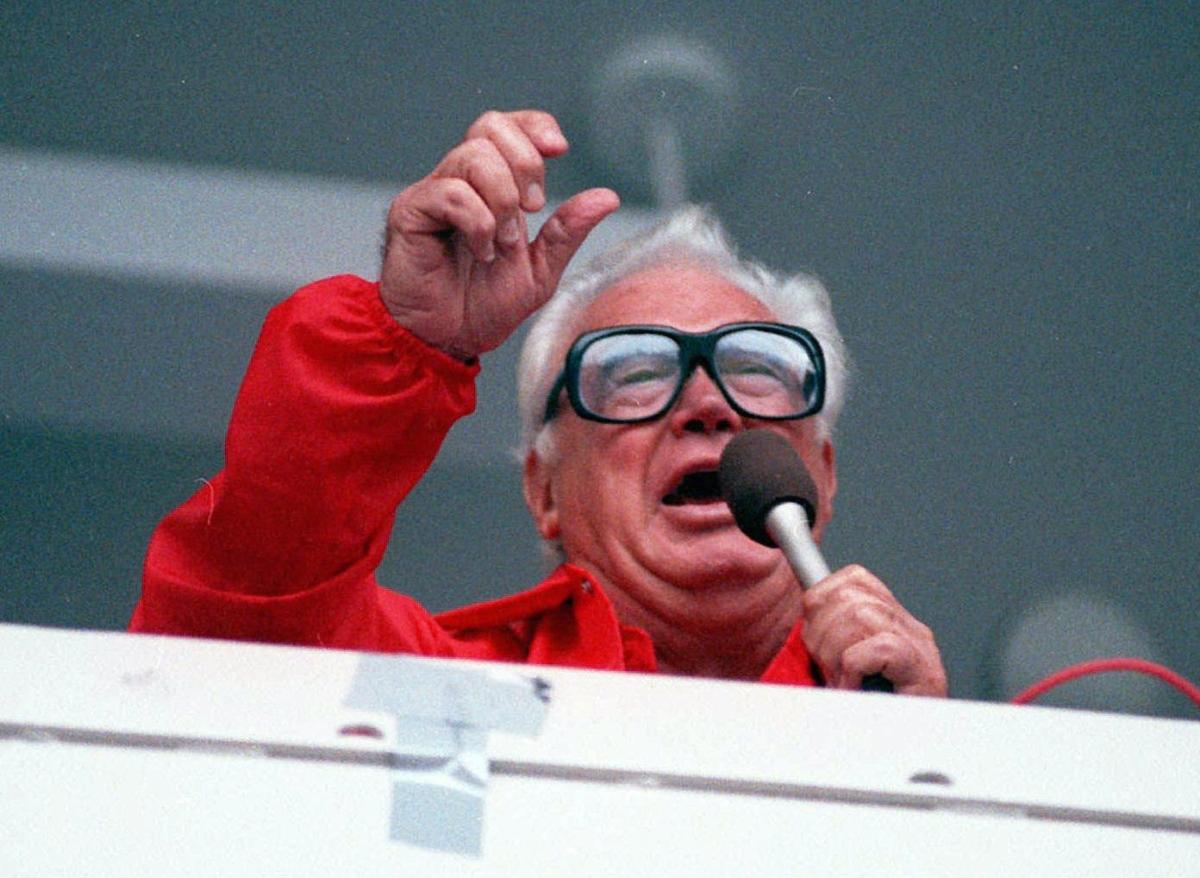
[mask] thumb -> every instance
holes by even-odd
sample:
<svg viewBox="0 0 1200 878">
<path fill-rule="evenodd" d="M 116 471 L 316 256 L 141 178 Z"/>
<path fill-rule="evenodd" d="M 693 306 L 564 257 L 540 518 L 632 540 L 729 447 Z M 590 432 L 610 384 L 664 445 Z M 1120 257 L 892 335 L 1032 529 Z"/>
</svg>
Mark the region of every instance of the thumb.
<svg viewBox="0 0 1200 878">
<path fill-rule="evenodd" d="M 555 288 L 568 263 L 586 238 L 597 225 L 619 207 L 619 197 L 611 189 L 597 188 L 578 193 L 559 207 L 543 225 L 529 251 L 531 267 L 543 296 L 548 298 Z"/>
</svg>

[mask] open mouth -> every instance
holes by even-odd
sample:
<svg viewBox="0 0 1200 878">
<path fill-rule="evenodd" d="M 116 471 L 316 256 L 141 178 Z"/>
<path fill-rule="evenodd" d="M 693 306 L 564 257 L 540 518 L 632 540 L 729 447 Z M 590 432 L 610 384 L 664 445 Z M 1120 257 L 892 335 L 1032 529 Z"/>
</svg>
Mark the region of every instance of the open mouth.
<svg viewBox="0 0 1200 878">
<path fill-rule="evenodd" d="M 665 505 L 676 506 L 706 504 L 722 502 L 717 470 L 701 470 L 686 474 L 662 500 Z"/>
</svg>

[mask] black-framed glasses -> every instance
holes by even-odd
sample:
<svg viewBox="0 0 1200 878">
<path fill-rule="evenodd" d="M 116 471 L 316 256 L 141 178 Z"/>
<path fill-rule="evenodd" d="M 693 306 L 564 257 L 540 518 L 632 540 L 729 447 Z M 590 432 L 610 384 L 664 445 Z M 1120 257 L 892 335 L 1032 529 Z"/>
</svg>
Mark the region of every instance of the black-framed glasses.
<svg viewBox="0 0 1200 878">
<path fill-rule="evenodd" d="M 819 342 L 804 328 L 776 323 L 749 322 L 727 324 L 704 333 L 690 333 L 664 326 L 632 325 L 595 330 L 579 336 L 568 351 L 565 368 L 552 386 L 546 405 L 544 422 L 557 415 L 559 398 L 564 388 L 576 413 L 582 418 L 607 423 L 636 423 L 656 419 L 671 408 L 697 365 L 701 366 L 722 392 L 732 408 L 742 416 L 770 420 L 799 419 L 819 412 L 825 397 L 825 367 Z"/>
</svg>

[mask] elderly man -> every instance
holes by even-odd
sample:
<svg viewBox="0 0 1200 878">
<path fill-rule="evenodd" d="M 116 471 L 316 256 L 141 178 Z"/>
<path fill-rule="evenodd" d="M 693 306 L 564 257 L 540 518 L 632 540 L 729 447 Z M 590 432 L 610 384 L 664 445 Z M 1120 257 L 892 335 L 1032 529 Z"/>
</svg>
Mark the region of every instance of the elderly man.
<svg viewBox="0 0 1200 878">
<path fill-rule="evenodd" d="M 831 428 L 841 401 L 845 357 L 824 289 L 809 277 L 782 281 L 733 257 L 714 221 L 690 209 L 564 282 L 551 301 L 569 261 L 588 233 L 619 204 L 610 190 L 587 190 L 564 202 L 530 242 L 523 215 L 544 207 L 544 161 L 566 152 L 567 143 L 551 115 L 527 111 L 481 116 L 429 176 L 400 193 L 390 208 L 381 281 L 339 276 L 307 287 L 271 311 L 232 415 L 224 471 L 159 526 L 149 547 L 143 593 L 131 625 L 136 630 L 427 654 L 857 688 L 866 676 L 882 672 L 901 693 L 945 695 L 945 674 L 930 630 L 911 617 L 877 578 L 858 566 L 838 571 L 808 591 L 801 589 L 781 553 L 745 538 L 716 492 L 715 471 L 722 449 L 736 433 L 754 426 L 774 430 L 795 446 L 819 489 L 815 536 L 829 523 L 836 484 Z M 565 562 L 534 589 L 434 617 L 410 599 L 378 586 L 374 578 L 398 504 L 429 466 L 453 421 L 473 409 L 478 356 L 496 347 L 550 299 L 528 336 L 520 370 L 525 496 L 537 527 Z"/>
</svg>

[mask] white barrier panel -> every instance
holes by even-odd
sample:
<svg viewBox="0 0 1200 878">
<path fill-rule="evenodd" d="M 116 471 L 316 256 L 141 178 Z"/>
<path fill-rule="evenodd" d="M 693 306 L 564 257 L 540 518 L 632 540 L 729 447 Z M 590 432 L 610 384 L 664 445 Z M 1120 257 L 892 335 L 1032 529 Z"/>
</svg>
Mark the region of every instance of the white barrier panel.
<svg viewBox="0 0 1200 878">
<path fill-rule="evenodd" d="M 1157 875 L 1195 874 L 1200 848 L 1200 723 L 1059 710 L 563 669 L 433 660 L 159 637 L 0 626 L 0 875 L 9 876 L 100 875 L 655 875 Z"/>
</svg>

